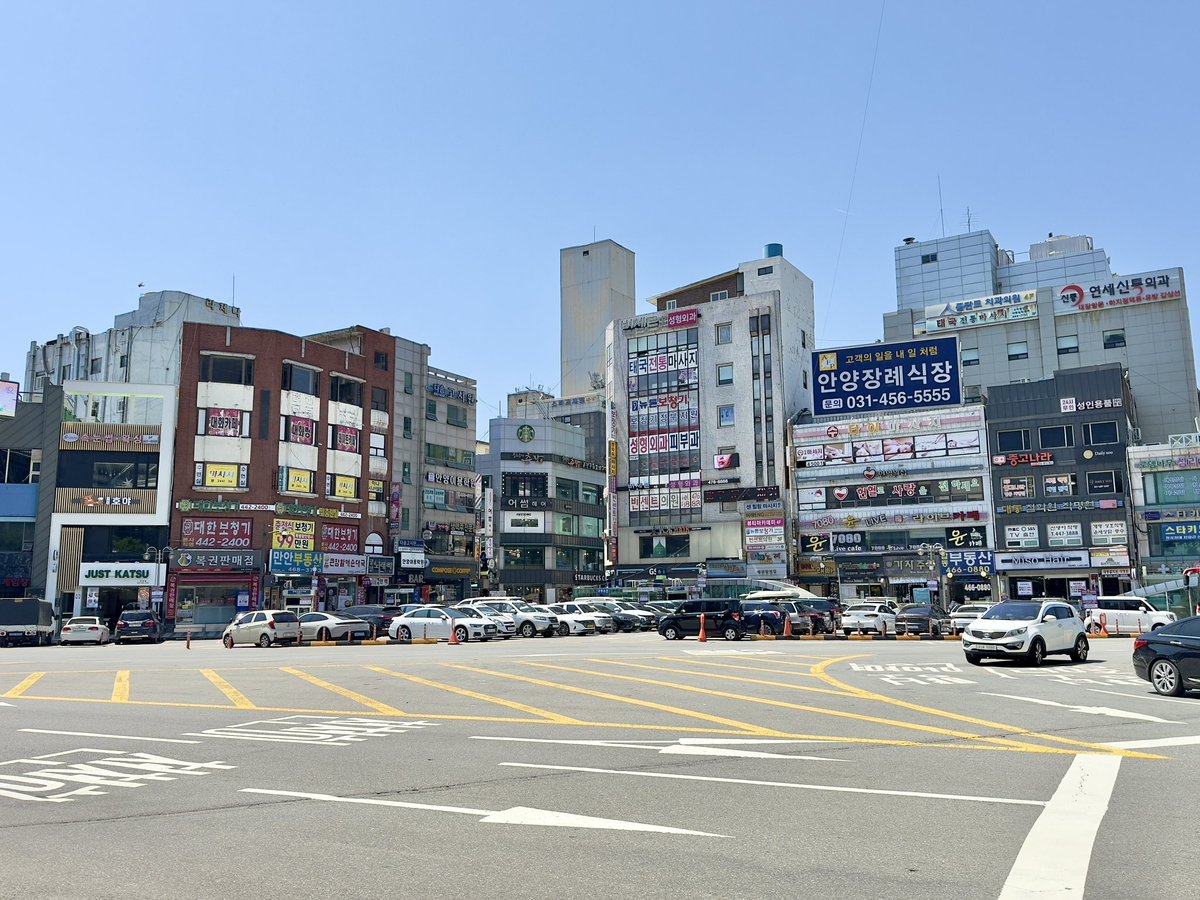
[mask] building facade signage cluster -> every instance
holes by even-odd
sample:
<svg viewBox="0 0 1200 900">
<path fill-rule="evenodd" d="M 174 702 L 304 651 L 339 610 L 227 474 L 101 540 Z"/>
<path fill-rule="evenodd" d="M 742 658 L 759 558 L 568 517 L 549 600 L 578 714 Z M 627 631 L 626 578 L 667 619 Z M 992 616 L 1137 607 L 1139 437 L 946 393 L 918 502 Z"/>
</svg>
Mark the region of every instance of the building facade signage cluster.
<svg viewBox="0 0 1200 900">
<path fill-rule="evenodd" d="M 1090 553 L 1085 550 L 1075 551 L 999 552 L 995 553 L 995 568 L 1000 571 L 1034 569 L 1086 568 L 1090 566 Z"/>
<path fill-rule="evenodd" d="M 1083 411 L 1091 411 L 1105 409 L 1118 409 L 1123 408 L 1124 400 L 1120 397 L 1097 399 L 1089 399 L 1079 400 L 1074 397 L 1062 397 L 1060 401 L 1060 412 L 1065 413 L 1071 413 Z"/>
<path fill-rule="evenodd" d="M 1038 318 L 1036 290 L 1027 290 L 960 301 L 947 304 L 926 306 L 924 311 L 925 323 L 925 332 L 929 334 L 1009 321 L 1017 321 Z"/>
<path fill-rule="evenodd" d="M 256 550 L 227 551 L 195 549 L 197 550 L 174 550 L 171 555 L 171 570 L 175 573 L 189 571 L 260 571 L 262 566 L 262 551 Z"/>
<path fill-rule="evenodd" d="M 1041 451 L 1029 453 L 1014 453 L 993 455 L 991 459 L 994 466 L 1006 466 L 1013 467 L 1024 465 L 1039 467 L 1054 465 L 1054 455 L 1052 451 Z"/>
<path fill-rule="evenodd" d="M 827 513 L 817 516 L 800 514 L 798 521 L 799 528 L 816 531 L 833 528 L 841 529 L 876 528 L 914 524 L 930 524 L 960 522 L 986 523 L 990 517 L 986 511 L 974 510 L 922 510 L 918 512 L 899 511 L 893 512 L 871 512 Z"/>
<path fill-rule="evenodd" d="M 959 476 L 959 477 L 922 481 L 886 482 L 875 482 L 859 485 L 838 485 L 823 491 L 824 501 L 811 501 L 811 507 L 833 509 L 853 507 L 875 507 L 893 505 L 915 504 L 924 502 L 935 503 L 982 501 L 984 496 L 984 476 Z"/>
<path fill-rule="evenodd" d="M 957 575 L 977 574 L 982 575 L 990 575 L 994 570 L 995 561 L 993 551 L 989 550 L 952 551 L 946 551 L 945 566 L 945 571 Z"/>
<path fill-rule="evenodd" d="M 830 441 L 912 434 L 982 428 L 984 424 L 983 407 L 973 406 L 949 411 L 890 415 L 873 419 L 830 421 L 815 425 L 807 424 L 793 426 L 793 442 L 797 445 Z"/>
<path fill-rule="evenodd" d="M 824 467 L 870 463 L 908 463 L 915 460 L 931 460 L 940 458 L 976 455 L 981 452 L 981 431 L 976 429 L 961 431 L 950 431 L 879 438 L 875 437 L 863 437 L 858 439 L 829 441 L 819 444 L 797 445 L 795 449 L 796 465 L 800 467 Z"/>
<path fill-rule="evenodd" d="M 1141 469 L 1187 469 L 1200 468 L 1200 456 L 1192 455 L 1160 457 L 1141 459 L 1134 461 L 1134 468 Z"/>
<path fill-rule="evenodd" d="M 768 501 L 780 499 L 780 490 L 778 486 L 759 486 L 757 487 L 718 489 L 703 490 L 703 502 L 708 503 L 734 502 L 745 501 Z"/>
<path fill-rule="evenodd" d="M 361 513 L 324 507 L 315 507 L 296 504 L 263 504 L 241 503 L 234 501 L 224 501 L 181 499 L 174 504 L 180 512 L 187 513 L 193 512 L 210 513 L 241 512 L 272 512 L 279 516 L 303 516 L 334 519 L 362 519 Z"/>
<path fill-rule="evenodd" d="M 475 394 L 465 390 L 456 388 L 452 388 L 438 381 L 435 381 L 428 384 L 426 389 L 428 393 L 447 399 L 454 400 L 470 405 L 477 403 Z"/>
<path fill-rule="evenodd" d="M 811 369 L 815 374 L 814 397 L 815 415 L 820 416 L 858 412 L 887 411 L 961 405 L 962 398 L 957 337 L 945 337 L 884 344 L 876 344 L 813 352 Z"/>
<path fill-rule="evenodd" d="M 72 422 L 60 425 L 60 450 L 106 450 L 119 451 L 158 450 L 161 440 L 159 426 Z"/>
<path fill-rule="evenodd" d="M 217 518 L 183 517 L 181 527 L 181 545 L 187 548 L 236 549 L 249 549 L 253 542 L 253 520 L 249 518 Z"/>
<path fill-rule="evenodd" d="M 466 488 L 475 488 L 479 477 L 475 475 L 461 475 L 427 471 L 426 474 L 426 480 L 430 483 Z"/>
<path fill-rule="evenodd" d="M 1104 282 L 1070 284 L 1055 289 L 1055 315 L 1059 316 L 1104 310 L 1125 306 L 1146 304 L 1183 298 L 1182 273 L 1179 267 L 1112 279 Z"/>
<path fill-rule="evenodd" d="M 1076 511 L 1124 508 L 1125 502 L 1124 498 L 1112 498 L 1114 499 L 1096 500 L 1053 501 L 1018 504 L 1004 504 L 996 506 L 996 514 L 1001 515 L 1020 515 L 1034 513 Z"/>
</svg>

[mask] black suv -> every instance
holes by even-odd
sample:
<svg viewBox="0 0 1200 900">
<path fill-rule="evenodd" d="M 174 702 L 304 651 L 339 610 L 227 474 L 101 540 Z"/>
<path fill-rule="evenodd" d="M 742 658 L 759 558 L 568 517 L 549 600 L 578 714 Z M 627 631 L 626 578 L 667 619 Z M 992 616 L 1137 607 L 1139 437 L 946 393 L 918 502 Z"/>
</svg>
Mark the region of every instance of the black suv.
<svg viewBox="0 0 1200 900">
<path fill-rule="evenodd" d="M 674 611 L 664 614 L 658 624 L 658 633 L 670 641 L 698 635 L 700 630 L 700 615 L 704 612 L 706 635 L 720 636 L 729 641 L 740 640 L 746 632 L 740 600 L 734 599 L 702 599 L 684 601 Z"/>
<path fill-rule="evenodd" d="M 164 639 L 162 625 L 153 612 L 140 610 L 127 610 L 120 613 L 113 636 L 113 644 L 120 644 L 126 641 L 144 641 L 154 643 L 160 642 Z"/>
</svg>

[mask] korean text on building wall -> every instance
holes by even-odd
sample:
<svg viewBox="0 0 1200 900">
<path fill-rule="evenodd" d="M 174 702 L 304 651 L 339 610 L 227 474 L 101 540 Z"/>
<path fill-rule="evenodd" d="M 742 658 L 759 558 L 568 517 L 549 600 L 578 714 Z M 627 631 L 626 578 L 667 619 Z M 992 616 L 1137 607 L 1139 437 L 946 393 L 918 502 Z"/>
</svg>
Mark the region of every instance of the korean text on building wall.
<svg viewBox="0 0 1200 900">
<path fill-rule="evenodd" d="M 815 414 L 819 416 L 886 410 L 920 409 L 961 404 L 962 398 L 957 337 L 943 337 L 885 344 L 876 344 L 814 352 L 812 362 L 816 375 Z"/>
</svg>

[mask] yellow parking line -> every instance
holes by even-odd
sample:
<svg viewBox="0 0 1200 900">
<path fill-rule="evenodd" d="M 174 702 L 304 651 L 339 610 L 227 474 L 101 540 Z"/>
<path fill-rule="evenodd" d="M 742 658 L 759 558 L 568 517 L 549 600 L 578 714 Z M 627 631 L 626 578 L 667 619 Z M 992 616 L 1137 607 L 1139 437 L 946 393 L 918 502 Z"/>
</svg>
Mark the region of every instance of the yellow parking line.
<svg viewBox="0 0 1200 900">
<path fill-rule="evenodd" d="M 320 687 L 366 707 L 388 715 L 405 716 L 403 712 L 393 707 L 348 689 L 327 682 L 290 667 L 281 667 L 280 671 L 287 673 L 316 686 Z"/>
<path fill-rule="evenodd" d="M 441 690 L 478 700 L 507 707 L 522 712 L 528 713 L 558 724 L 579 724 L 578 720 L 524 704 L 433 681 L 412 675 L 374 666 L 366 666 L 368 670 L 406 680 L 416 684 Z"/>
<path fill-rule="evenodd" d="M 1101 744 L 1077 741 L 1020 728 L 934 708 L 922 706 L 850 686 L 828 674 L 826 669 L 834 663 L 863 657 L 852 656 L 827 661 L 814 667 L 813 671 L 824 681 L 834 687 L 853 692 L 856 696 L 933 716 L 1004 731 L 1025 737 L 1048 741 L 1110 755 L 1118 755 L 1133 758 L 1162 760 L 1168 757 L 1114 748 Z"/>
<path fill-rule="evenodd" d="M 796 704 L 655 680 L 526 661 L 525 665 L 593 676 L 634 682 L 745 702 L 784 708 L 911 730 L 964 740 L 993 743 L 1020 752 L 1067 754 L 1071 751 L 1062 750 L 995 737 L 989 737 L 932 726 L 927 726 L 853 713 Z M 613 663 L 640 668 L 646 667 L 630 663 Z"/>
<path fill-rule="evenodd" d="M 254 709 L 255 705 L 250 700 L 215 671 L 201 668 L 200 673 L 217 688 L 239 709 Z"/>
<path fill-rule="evenodd" d="M 735 729 L 739 732 L 761 735 L 779 736 L 777 732 L 746 723 L 703 713 L 630 697 L 625 697 L 513 674 L 480 669 L 458 664 L 447 664 L 449 667 L 491 676 L 513 680 L 605 700 L 633 705 L 709 722 Z"/>
<path fill-rule="evenodd" d="M 111 697 L 111 702 L 116 703 L 128 703 L 130 691 L 130 672 L 126 670 L 116 672 L 114 680 L 114 684 Z"/>
<path fill-rule="evenodd" d="M 699 677 L 733 681 L 805 692 L 816 693 L 840 697 L 854 698 L 856 695 L 841 691 L 765 680 L 698 670 L 679 669 L 596 658 L 587 661 L 594 663 L 618 665 L 630 667 Z M 726 668 L 737 669 L 746 667 L 729 666 Z"/>
<path fill-rule="evenodd" d="M 706 667 L 786 675 L 791 677 L 818 678 L 818 676 L 808 672 L 775 669 L 762 666 L 743 665 L 709 662 L 704 660 L 688 659 L 679 659 L 660 657 L 659 661 L 677 662 Z M 786 685 L 789 687 L 826 693 L 835 693 L 842 696 L 857 696 L 842 691 L 832 692 L 825 689 L 811 688 L 804 688 L 794 685 Z M 771 684 L 774 682 L 765 682 Z"/>
<path fill-rule="evenodd" d="M 28 676 L 12 689 L 0 696 L 7 698 L 20 698 L 30 688 L 43 678 L 46 672 L 34 672 Z"/>
</svg>

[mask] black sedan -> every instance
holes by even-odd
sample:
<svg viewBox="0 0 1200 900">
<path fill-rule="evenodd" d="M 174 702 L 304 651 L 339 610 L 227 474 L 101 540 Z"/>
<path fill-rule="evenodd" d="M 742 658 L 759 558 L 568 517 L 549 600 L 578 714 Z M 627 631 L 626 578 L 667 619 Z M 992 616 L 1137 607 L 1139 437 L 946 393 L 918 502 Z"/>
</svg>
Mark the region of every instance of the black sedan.
<svg viewBox="0 0 1200 900">
<path fill-rule="evenodd" d="M 356 605 L 346 607 L 340 611 L 355 618 L 361 619 L 372 626 L 376 634 L 386 635 L 392 620 L 395 616 L 400 614 L 398 607 L 370 604 L 366 605 Z"/>
<path fill-rule="evenodd" d="M 1175 696 L 1188 690 L 1200 690 L 1200 616 L 1193 616 L 1161 627 L 1135 639 L 1132 659 L 1135 672 L 1139 677 L 1148 681 L 1159 694 Z"/>
<path fill-rule="evenodd" d="M 780 607 L 765 601 L 741 601 L 741 611 L 746 631 L 751 634 L 764 633 L 770 635 L 782 635 L 784 630 L 784 622 L 786 615 Z"/>
<path fill-rule="evenodd" d="M 901 608 L 896 615 L 895 629 L 898 635 L 911 634 L 946 634 L 952 632 L 951 616 L 938 604 L 911 604 Z"/>
</svg>

